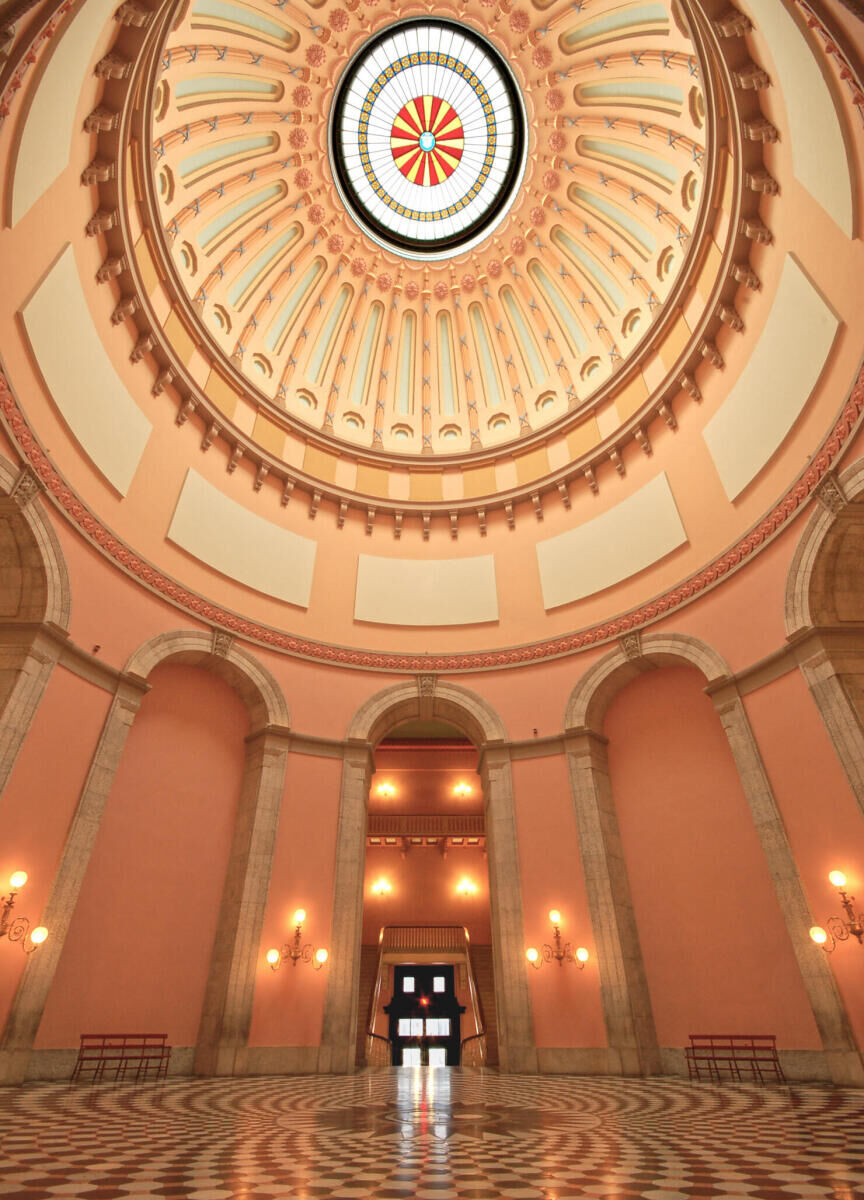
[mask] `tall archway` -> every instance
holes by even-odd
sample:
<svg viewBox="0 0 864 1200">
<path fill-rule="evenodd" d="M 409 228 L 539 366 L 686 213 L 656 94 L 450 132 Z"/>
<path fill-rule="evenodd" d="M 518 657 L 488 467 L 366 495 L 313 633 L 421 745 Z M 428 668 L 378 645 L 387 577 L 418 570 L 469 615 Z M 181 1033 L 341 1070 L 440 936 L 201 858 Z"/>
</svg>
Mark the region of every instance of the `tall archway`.
<svg viewBox="0 0 864 1200">
<path fill-rule="evenodd" d="M 785 611 L 787 637 L 794 647 L 798 662 L 859 805 L 864 813 L 864 569 L 864 460 L 859 460 L 838 475 L 828 474 L 816 491 L 818 501 L 808 519 L 787 576 Z"/>
<path fill-rule="evenodd" d="M 319 1070 L 350 1073 L 354 1066 L 360 960 L 367 809 L 374 748 L 389 731 L 408 720 L 437 718 L 462 730 L 478 749 L 485 810 L 500 1065 L 503 1071 L 535 1072 L 537 1064 L 529 990 L 524 970 L 522 906 L 510 760 L 505 745 L 506 730 L 494 710 L 474 692 L 431 676 L 419 676 L 413 681 L 382 690 L 361 706 L 350 725 L 343 769 L 334 888 L 332 965 L 326 996 Z"/>
<path fill-rule="evenodd" d="M 221 677 L 237 692 L 249 714 L 250 732 L 246 740 L 243 777 L 218 919 L 219 935 L 212 950 L 193 1068 L 200 1074 L 242 1074 L 245 1070 L 255 971 L 287 760 L 288 710 L 279 687 L 264 666 L 222 632 L 176 631 L 152 638 L 132 655 L 106 718 L 42 918 L 52 934 L 39 954 L 30 957 L 14 999 L 0 1048 L 0 1080 L 17 1083 L 25 1078 L 29 1057 L 63 948 L 126 740 L 148 686 L 147 677 L 156 666 L 170 662 L 204 667 Z"/>
<path fill-rule="evenodd" d="M 724 661 L 710 647 L 693 637 L 668 633 L 629 636 L 588 671 L 572 693 L 566 710 L 565 731 L 569 770 L 596 944 L 612 1065 L 625 1074 L 655 1074 L 660 1068 L 660 1055 L 609 772 L 607 741 L 602 732 L 605 715 L 617 692 L 638 675 L 662 665 L 687 664 L 697 667 L 705 680 L 728 742 L 810 1003 L 823 1044 L 827 1066 L 835 1082 L 861 1083 L 863 1067 L 836 984 L 823 955 L 806 936 L 812 919 L 781 816 L 745 710 Z"/>
<path fill-rule="evenodd" d="M 0 458 L 0 639 L 0 792 L 4 787 L 36 712 L 54 666 L 59 657 L 70 614 L 69 576 L 59 542 L 37 499 L 43 485 L 27 466 L 19 470 Z"/>
</svg>

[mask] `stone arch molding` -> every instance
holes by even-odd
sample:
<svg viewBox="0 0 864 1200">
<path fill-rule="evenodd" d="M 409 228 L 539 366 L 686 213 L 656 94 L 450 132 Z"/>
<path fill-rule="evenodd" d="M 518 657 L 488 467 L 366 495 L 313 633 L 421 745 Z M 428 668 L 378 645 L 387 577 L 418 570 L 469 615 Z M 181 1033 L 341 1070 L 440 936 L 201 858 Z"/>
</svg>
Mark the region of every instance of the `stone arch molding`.
<svg viewBox="0 0 864 1200">
<path fill-rule="evenodd" d="M 197 630 L 179 630 L 158 635 L 146 642 L 133 653 L 126 665 L 126 673 L 146 679 L 155 667 L 167 662 L 202 666 L 226 681 L 240 697 L 248 711 L 253 732 L 271 726 L 277 726 L 287 730 L 289 723 L 289 713 L 283 693 L 271 673 L 250 653 L 237 645 L 233 638 L 219 630 L 208 633 Z"/>
<path fill-rule="evenodd" d="M 864 639 L 859 622 L 847 618 L 856 615 L 860 602 L 860 548 L 864 531 L 864 458 L 860 458 L 839 474 L 827 473 L 816 490 L 817 504 L 813 506 L 787 573 L 785 597 L 785 621 L 788 641 L 794 646 L 796 659 L 860 808 L 864 813 Z M 854 597 L 851 614 L 843 620 L 838 611 L 836 583 L 846 581 L 841 590 L 847 603 Z M 851 546 L 853 570 L 849 571 L 848 547 Z"/>
<path fill-rule="evenodd" d="M 698 667 L 709 685 L 729 676 L 729 668 L 722 656 L 701 640 L 690 635 L 670 633 L 632 634 L 589 669 L 572 691 L 565 712 L 564 727 L 567 732 L 585 729 L 600 733 L 607 709 L 616 693 L 636 676 L 656 666 L 688 664 Z"/>
<path fill-rule="evenodd" d="M 156 666 L 168 662 L 202 666 L 229 682 L 249 711 L 251 731 L 245 742 L 245 765 L 219 914 L 220 936 L 213 947 L 193 1063 L 197 1074 L 239 1075 L 246 1072 L 255 972 L 286 771 L 288 747 L 288 708 L 274 677 L 254 656 L 217 631 L 181 630 L 156 635 L 133 653 L 109 708 L 43 916 L 53 933 L 40 954 L 28 959 L 0 1045 L 0 1082 L 22 1082 L 85 875 L 130 728 L 148 688 L 146 679 Z"/>
<path fill-rule="evenodd" d="M 461 728 L 479 749 L 492 744 L 505 742 L 507 736 L 503 721 L 487 701 L 470 689 L 441 680 L 433 675 L 418 675 L 413 682 L 405 682 L 383 689 L 363 703 L 351 721 L 347 736 L 350 742 L 364 742 L 373 747 L 391 730 L 404 721 L 417 718 L 434 716 L 452 723 Z"/>
<path fill-rule="evenodd" d="M 818 501 L 807 520 L 787 574 L 784 611 L 787 636 L 791 638 L 816 625 L 812 608 L 812 586 L 819 556 L 829 536 L 849 504 L 859 500 L 864 494 L 864 458 L 859 458 L 839 474 L 827 473 L 814 493 Z"/>
<path fill-rule="evenodd" d="M 478 748 L 485 809 L 495 984 L 501 1070 L 530 1073 L 538 1069 L 530 997 L 523 956 L 524 933 L 512 777 L 504 723 L 491 705 L 474 692 L 431 675 L 418 675 L 413 679 L 381 690 L 362 704 L 349 725 L 343 769 L 335 867 L 331 967 L 328 979 L 319 1063 L 321 1072 L 352 1072 L 355 1066 L 367 808 L 375 745 L 392 729 L 408 719 L 437 717 L 462 728 Z"/>
<path fill-rule="evenodd" d="M 785 828 L 747 713 L 724 659 L 711 646 L 689 635 L 666 632 L 644 635 L 630 634 L 588 670 L 572 692 L 565 713 L 565 745 L 591 920 L 597 949 L 611 1073 L 654 1074 L 663 1069 L 617 818 L 608 761 L 608 743 L 601 730 L 613 696 L 639 674 L 658 666 L 688 664 L 700 669 L 727 738 L 760 843 L 823 1044 L 826 1070 L 834 1083 L 861 1086 L 864 1072 L 848 1017 L 825 955 L 810 940 L 808 932 L 813 920 Z"/>
</svg>

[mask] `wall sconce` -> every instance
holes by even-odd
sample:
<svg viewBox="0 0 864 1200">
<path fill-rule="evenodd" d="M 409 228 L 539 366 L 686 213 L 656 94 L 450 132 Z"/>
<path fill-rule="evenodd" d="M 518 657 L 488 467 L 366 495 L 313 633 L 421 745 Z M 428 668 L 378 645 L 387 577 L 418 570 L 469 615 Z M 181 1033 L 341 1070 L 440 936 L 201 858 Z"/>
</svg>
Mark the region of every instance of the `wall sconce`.
<svg viewBox="0 0 864 1200">
<path fill-rule="evenodd" d="M 845 914 L 845 918 L 834 916 L 830 917 L 827 922 L 828 930 L 816 925 L 810 928 L 809 933 L 812 940 L 829 954 L 834 951 L 837 941 L 845 941 L 851 936 L 855 937 L 860 944 L 864 944 L 864 913 L 856 914 L 853 906 L 855 899 L 844 890 L 847 882 L 845 874 L 838 870 L 832 870 L 828 877 L 832 885 L 838 888 L 841 904 Z"/>
<path fill-rule="evenodd" d="M 381 877 L 372 884 L 371 889 L 372 893 L 376 895 L 384 895 L 389 894 L 392 890 L 392 886 L 387 878 Z"/>
<path fill-rule="evenodd" d="M 472 790 L 471 786 L 464 782 L 460 782 L 454 786 L 453 795 L 459 798 L 466 798 L 472 794 Z"/>
<path fill-rule="evenodd" d="M 388 783 L 380 783 L 376 790 L 378 796 L 389 799 L 395 796 L 396 790 L 392 784 Z"/>
<path fill-rule="evenodd" d="M 561 915 L 558 910 L 550 910 L 549 918 L 553 925 L 553 945 L 546 943 L 539 952 L 535 947 L 529 947 L 526 951 L 526 957 L 531 966 L 539 970 L 543 962 L 550 963 L 556 961 L 561 967 L 565 961 L 575 962 L 579 969 L 584 969 L 585 964 L 590 957 L 587 949 L 579 946 L 574 953 L 570 942 L 562 944 L 560 929 Z"/>
<path fill-rule="evenodd" d="M 306 911 L 298 908 L 293 915 L 295 926 L 294 936 L 291 942 L 285 944 L 281 950 L 274 948 L 267 951 L 266 960 L 274 971 L 278 970 L 283 962 L 290 961 L 292 966 L 296 966 L 297 960 L 312 964 L 314 970 L 320 970 L 328 958 L 328 952 L 324 947 L 314 951 L 311 943 L 302 944 L 302 925 L 306 918 Z"/>
<path fill-rule="evenodd" d="M 467 877 L 463 877 L 459 882 L 456 889 L 458 894 L 465 896 L 476 894 L 478 890 L 478 885 Z"/>
<path fill-rule="evenodd" d="M 10 891 L 7 896 L 1 897 L 2 909 L 0 909 L 0 937 L 7 936 L 10 942 L 20 941 L 22 950 L 27 954 L 35 952 L 48 936 L 48 929 L 42 925 L 34 928 L 30 934 L 30 946 L 26 945 L 27 934 L 30 927 L 30 920 L 25 917 L 11 917 L 18 891 L 27 883 L 28 875 L 23 871 L 16 871 L 10 876 L 9 883 Z"/>
</svg>

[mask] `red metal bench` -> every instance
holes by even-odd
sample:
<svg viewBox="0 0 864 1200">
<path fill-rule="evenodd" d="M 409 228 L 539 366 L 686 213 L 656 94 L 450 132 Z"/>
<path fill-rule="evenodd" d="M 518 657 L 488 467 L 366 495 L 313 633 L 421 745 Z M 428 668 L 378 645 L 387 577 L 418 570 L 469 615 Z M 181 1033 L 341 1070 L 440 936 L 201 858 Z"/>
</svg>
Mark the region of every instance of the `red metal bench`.
<svg viewBox="0 0 864 1200">
<path fill-rule="evenodd" d="M 764 1083 L 767 1073 L 778 1083 L 786 1082 L 776 1049 L 776 1035 L 696 1035 L 690 1034 L 690 1047 L 684 1048 L 690 1080 L 703 1080 L 703 1072 L 709 1081 L 721 1082 L 725 1076 L 731 1080 L 742 1081 L 742 1067 L 747 1073 L 745 1077 L 749 1080 Z"/>
<path fill-rule="evenodd" d="M 167 1075 L 171 1052 L 171 1047 L 167 1045 L 167 1034 L 104 1034 L 100 1035 L 81 1035 L 78 1058 L 71 1078 L 74 1083 L 89 1073 L 93 1083 L 110 1077 L 115 1080 L 126 1080 L 129 1067 L 134 1067 L 136 1080 L 149 1077 L 162 1078 Z"/>
</svg>

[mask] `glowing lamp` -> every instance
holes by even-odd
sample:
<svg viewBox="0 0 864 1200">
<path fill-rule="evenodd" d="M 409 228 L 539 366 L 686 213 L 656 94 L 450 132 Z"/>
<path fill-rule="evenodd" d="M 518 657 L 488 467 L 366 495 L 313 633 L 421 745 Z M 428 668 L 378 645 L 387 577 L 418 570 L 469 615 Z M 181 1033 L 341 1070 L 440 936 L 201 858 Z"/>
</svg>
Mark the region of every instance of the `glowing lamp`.
<svg viewBox="0 0 864 1200">
<path fill-rule="evenodd" d="M 467 877 L 463 877 L 457 885 L 457 892 L 462 895 L 471 895 L 476 893 L 478 889 L 476 884 Z"/>
<path fill-rule="evenodd" d="M 557 910 L 554 909 L 549 911 L 549 919 L 553 925 L 559 925 L 561 922 L 561 913 Z"/>
<path fill-rule="evenodd" d="M 371 889 L 374 895 L 390 894 L 392 887 L 390 883 L 386 878 L 382 877 L 374 882 Z"/>
<path fill-rule="evenodd" d="M 315 958 L 316 962 L 323 965 L 328 960 L 328 951 L 324 948 L 320 948 L 315 953 Z"/>
<path fill-rule="evenodd" d="M 583 964 L 589 960 L 589 951 L 584 947 L 578 947 L 575 953 L 575 956 L 578 961 Z"/>
<path fill-rule="evenodd" d="M 24 871 L 16 871 L 10 876 L 9 885 L 13 890 L 17 890 L 23 887 L 26 883 L 28 879 L 28 874 Z"/>
<path fill-rule="evenodd" d="M 531 947 L 526 950 L 526 957 L 529 962 L 533 964 L 536 963 L 539 957 L 539 953 L 537 949 L 533 947 Z"/>
<path fill-rule="evenodd" d="M 392 798 L 395 794 L 395 787 L 389 783 L 380 783 L 377 788 L 377 794 L 382 797 L 387 798 Z"/>
<path fill-rule="evenodd" d="M 307 915 L 305 909 L 299 908 L 293 913 L 293 922 L 298 925 L 301 925 L 305 920 Z"/>
<path fill-rule="evenodd" d="M 454 786 L 453 792 L 456 797 L 463 798 L 470 796 L 472 793 L 472 788 L 466 782 L 460 782 Z"/>
<path fill-rule="evenodd" d="M 831 884 L 839 889 L 841 889 L 845 887 L 847 880 L 845 875 L 842 871 L 834 869 L 830 872 L 828 877 Z"/>
<path fill-rule="evenodd" d="M 844 872 L 834 869 L 828 874 L 829 882 L 838 889 L 843 916 L 830 916 L 826 922 L 827 930 L 817 926 L 812 927 L 809 932 L 812 939 L 828 953 L 833 952 L 838 942 L 844 942 L 852 938 L 856 939 L 860 945 L 864 945 L 864 911 L 855 911 L 855 897 L 846 892 L 847 878 Z"/>
<path fill-rule="evenodd" d="M 827 941 L 828 936 L 826 930 L 818 926 L 812 926 L 809 931 L 809 935 L 816 945 L 824 945 Z"/>
<path fill-rule="evenodd" d="M 272 967 L 280 961 L 280 953 L 278 949 L 272 948 L 266 952 L 266 960 Z"/>
</svg>

